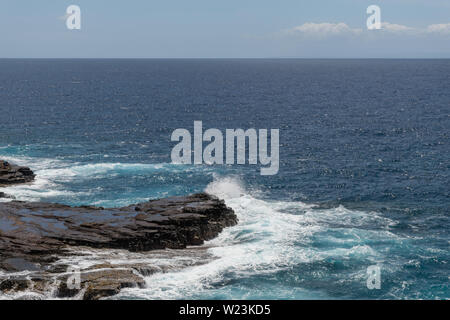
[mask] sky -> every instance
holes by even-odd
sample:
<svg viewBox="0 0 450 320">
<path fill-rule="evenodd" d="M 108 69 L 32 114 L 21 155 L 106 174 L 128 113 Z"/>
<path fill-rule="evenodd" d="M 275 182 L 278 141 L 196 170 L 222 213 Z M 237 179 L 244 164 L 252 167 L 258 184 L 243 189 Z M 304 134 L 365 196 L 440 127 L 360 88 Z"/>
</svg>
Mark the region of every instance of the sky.
<svg viewBox="0 0 450 320">
<path fill-rule="evenodd" d="M 128 1 L 84 0 L 27 0 L 0 0 L 0 58 L 450 58 L 450 0 L 231 0 L 132 0 Z M 66 10 L 69 5 L 78 5 L 81 10 L 81 30 L 69 30 L 66 25 Z M 366 11 L 369 5 L 378 5 L 381 10 L 382 30 L 367 30 L 366 21 L 369 16 Z"/>
</svg>

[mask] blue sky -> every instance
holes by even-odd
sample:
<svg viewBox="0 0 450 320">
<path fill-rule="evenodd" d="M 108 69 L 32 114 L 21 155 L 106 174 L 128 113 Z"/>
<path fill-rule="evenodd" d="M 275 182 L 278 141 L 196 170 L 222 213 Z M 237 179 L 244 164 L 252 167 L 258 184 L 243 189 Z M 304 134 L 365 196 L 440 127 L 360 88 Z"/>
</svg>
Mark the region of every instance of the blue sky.
<svg viewBox="0 0 450 320">
<path fill-rule="evenodd" d="M 309 1 L 299 0 L 146 0 L 116 1 L 94 0 L 41 0 L 37 1 L 13 0 L 0 0 L 0 58 L 34 57 L 39 58 L 103 58 L 252 58 L 292 57 L 307 58 L 450 58 L 450 0 L 313 0 Z M 81 9 L 82 30 L 67 30 L 64 19 L 66 8 L 72 4 L 78 5 Z M 380 6 L 383 30 L 368 31 L 366 27 L 366 8 L 373 4 Z"/>
</svg>

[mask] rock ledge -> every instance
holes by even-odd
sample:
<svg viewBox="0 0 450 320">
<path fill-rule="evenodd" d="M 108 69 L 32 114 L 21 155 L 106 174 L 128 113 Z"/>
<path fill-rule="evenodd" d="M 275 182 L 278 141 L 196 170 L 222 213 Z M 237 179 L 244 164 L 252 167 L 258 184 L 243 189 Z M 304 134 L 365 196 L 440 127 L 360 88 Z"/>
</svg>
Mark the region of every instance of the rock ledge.
<svg viewBox="0 0 450 320">
<path fill-rule="evenodd" d="M 56 263 L 62 258 L 76 254 L 80 247 L 100 249 L 124 249 L 130 252 L 140 252 L 158 249 L 181 249 L 194 245 L 200 245 L 218 235 L 224 228 L 237 224 L 237 218 L 233 210 L 227 207 L 223 201 L 214 196 L 204 193 L 200 193 L 187 196 L 171 197 L 128 206 L 120 208 L 106 208 L 89 206 L 73 207 L 59 204 L 15 201 L 7 202 L 0 202 L 0 294 L 11 294 L 35 292 L 41 294 L 51 291 L 58 297 L 73 297 L 79 294 L 81 299 L 97 299 L 116 294 L 124 287 L 145 287 L 145 282 L 142 277 L 156 272 L 157 268 L 147 265 L 102 265 L 92 266 L 81 270 L 81 286 L 79 290 L 67 288 L 68 265 Z M 34 175 L 30 169 L 0 162 L 0 183 L 6 184 L 30 182 L 34 179 Z M 27 277 L 17 276 L 25 271 Z"/>
<path fill-rule="evenodd" d="M 15 165 L 3 160 L 0 160 L 0 185 L 7 185 L 32 182 L 36 176 L 31 169 L 27 167 L 19 166 Z"/>
</svg>

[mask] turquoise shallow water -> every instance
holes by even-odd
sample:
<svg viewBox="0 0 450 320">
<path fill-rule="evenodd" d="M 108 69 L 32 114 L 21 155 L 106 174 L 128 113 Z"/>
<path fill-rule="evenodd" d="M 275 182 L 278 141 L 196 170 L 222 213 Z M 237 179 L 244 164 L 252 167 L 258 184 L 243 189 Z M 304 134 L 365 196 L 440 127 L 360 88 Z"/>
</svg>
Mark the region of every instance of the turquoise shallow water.
<svg viewBox="0 0 450 320">
<path fill-rule="evenodd" d="M 148 289 L 125 289 L 117 298 L 149 299 L 260 298 L 287 299 L 334 298 L 377 299 L 449 299 L 449 175 L 450 61 L 444 60 L 171 60 L 0 60 L 0 158 L 33 167 L 38 176 L 33 185 L 11 187 L 4 190 L 21 200 L 62 202 L 73 205 L 87 204 L 114 207 L 161 197 L 205 191 L 221 196 L 237 212 L 240 224 L 229 229 L 197 251 L 159 257 L 141 255 L 132 259 L 185 266 L 147 278 Z M 175 165 L 170 163 L 171 133 L 177 128 L 193 129 L 193 120 L 202 120 L 205 128 L 280 128 L 280 172 L 274 176 L 260 176 L 258 166 Z M 366 269 L 372 265 L 380 265 L 382 285 L 380 290 L 369 290 L 366 285 Z"/>
</svg>

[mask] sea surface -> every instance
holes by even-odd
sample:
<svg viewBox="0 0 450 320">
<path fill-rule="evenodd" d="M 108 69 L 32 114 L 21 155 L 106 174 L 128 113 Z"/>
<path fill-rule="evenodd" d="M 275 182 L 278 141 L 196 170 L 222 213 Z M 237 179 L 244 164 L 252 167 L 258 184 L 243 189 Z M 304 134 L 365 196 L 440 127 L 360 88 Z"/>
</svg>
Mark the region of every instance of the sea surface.
<svg viewBox="0 0 450 320">
<path fill-rule="evenodd" d="M 147 277 L 147 289 L 125 289 L 113 299 L 449 299 L 450 195 L 450 60 L 0 60 L 0 158 L 31 167 L 37 175 L 36 183 L 2 189 L 20 200 L 57 202 L 72 205 L 90 205 L 116 207 L 163 197 L 206 191 L 221 197 L 235 210 L 241 222 L 199 248 L 133 254 L 125 252 L 95 252 L 95 259 L 126 260 L 164 265 L 163 272 Z M 260 176 L 260 165 L 171 165 L 171 133 L 179 127 L 192 131 L 195 120 L 202 120 L 204 128 L 231 129 L 280 129 L 280 170 L 276 176 Z M 381 289 L 368 290 L 367 267 L 378 265 L 381 271 Z M 88 258 L 79 257 L 73 264 L 86 265 Z"/>
</svg>

